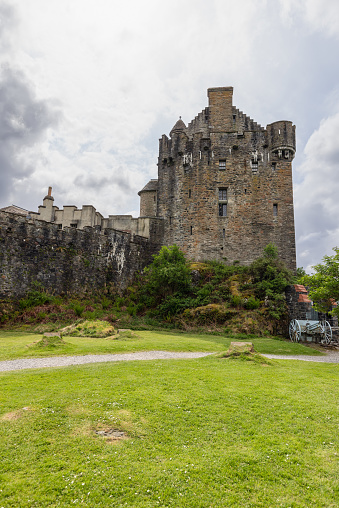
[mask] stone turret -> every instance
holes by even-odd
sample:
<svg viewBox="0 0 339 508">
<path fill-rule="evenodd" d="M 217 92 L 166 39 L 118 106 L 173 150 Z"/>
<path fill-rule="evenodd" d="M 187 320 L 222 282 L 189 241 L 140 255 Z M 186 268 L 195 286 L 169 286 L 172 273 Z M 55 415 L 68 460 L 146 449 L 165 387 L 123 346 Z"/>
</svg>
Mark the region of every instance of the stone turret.
<svg viewBox="0 0 339 508">
<path fill-rule="evenodd" d="M 137 193 L 140 197 L 140 217 L 156 217 L 156 212 L 157 205 L 156 203 L 157 199 L 158 179 L 151 179 L 142 190 Z"/>
</svg>

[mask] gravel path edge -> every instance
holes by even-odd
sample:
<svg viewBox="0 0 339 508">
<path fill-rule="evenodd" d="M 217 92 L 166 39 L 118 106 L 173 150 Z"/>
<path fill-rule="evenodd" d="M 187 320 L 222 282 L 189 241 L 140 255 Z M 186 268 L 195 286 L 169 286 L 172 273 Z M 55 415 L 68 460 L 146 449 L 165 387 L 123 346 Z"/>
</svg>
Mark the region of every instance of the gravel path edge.
<svg viewBox="0 0 339 508">
<path fill-rule="evenodd" d="M 200 358 L 215 354 L 210 352 L 181 352 L 159 351 L 146 351 L 142 352 L 117 354 L 104 354 L 92 355 L 38 358 L 20 359 L 0 361 L 0 372 L 14 371 L 18 370 L 33 369 L 63 367 L 96 363 L 130 361 L 179 359 L 191 359 Z M 339 363 L 339 351 L 327 353 L 326 356 L 290 355 L 285 355 L 263 354 L 262 356 L 272 359 L 295 360 L 325 363 Z"/>
<path fill-rule="evenodd" d="M 146 352 L 141 352 L 118 354 L 104 354 L 92 355 L 38 358 L 9 360 L 7 361 L 0 361 L 0 372 L 29 369 L 63 367 L 75 365 L 81 365 L 93 363 L 114 362 L 124 361 L 170 359 L 191 359 L 204 357 L 215 353 L 203 352 L 180 352 L 158 351 L 144 351 Z"/>
</svg>

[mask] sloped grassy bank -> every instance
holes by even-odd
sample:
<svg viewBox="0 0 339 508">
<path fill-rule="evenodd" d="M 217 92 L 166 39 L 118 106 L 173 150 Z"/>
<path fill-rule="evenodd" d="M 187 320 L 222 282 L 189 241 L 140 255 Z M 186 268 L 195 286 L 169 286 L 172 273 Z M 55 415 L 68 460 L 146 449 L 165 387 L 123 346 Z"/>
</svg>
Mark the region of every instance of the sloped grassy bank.
<svg viewBox="0 0 339 508">
<path fill-rule="evenodd" d="M 101 293 L 89 296 L 85 300 L 69 295 L 55 296 L 47 293 L 37 284 L 20 302 L 4 301 L 0 303 L 0 322 L 3 327 L 17 326 L 29 329 L 39 326 L 38 331 L 54 330 L 60 328 L 61 324 L 70 324 L 80 318 L 87 320 L 99 319 L 107 321 L 116 327 L 135 328 L 173 328 L 185 330 L 202 330 L 219 333 L 236 334 L 240 333 L 260 335 L 271 334 L 285 334 L 287 326 L 287 312 L 284 295 L 285 288 L 293 279 L 292 275 L 278 258 L 275 245 L 268 245 L 262 257 L 247 267 L 236 264 L 230 265 L 218 262 L 189 263 L 177 247 L 163 247 L 150 266 L 141 274 L 137 274 L 133 282 L 122 295 L 104 288 Z"/>
</svg>

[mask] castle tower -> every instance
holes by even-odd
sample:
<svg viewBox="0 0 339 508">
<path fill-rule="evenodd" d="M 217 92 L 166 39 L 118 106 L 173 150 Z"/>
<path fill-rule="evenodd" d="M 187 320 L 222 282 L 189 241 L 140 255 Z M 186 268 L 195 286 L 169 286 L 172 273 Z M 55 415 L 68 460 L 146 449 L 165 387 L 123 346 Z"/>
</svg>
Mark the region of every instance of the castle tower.
<svg viewBox="0 0 339 508">
<path fill-rule="evenodd" d="M 225 260 L 229 263 L 238 262 L 248 264 L 261 255 L 265 246 L 271 241 L 277 245 L 280 256 L 292 270 L 296 267 L 292 178 L 292 162 L 295 152 L 295 128 L 290 121 L 278 121 L 263 128 L 232 105 L 233 87 L 208 88 L 209 105 L 187 127 L 180 117 L 171 131 L 169 138 L 164 134 L 159 143 L 157 203 L 156 216 L 164 218 L 164 245 L 177 244 L 191 259 L 200 260 L 208 259 Z"/>
</svg>

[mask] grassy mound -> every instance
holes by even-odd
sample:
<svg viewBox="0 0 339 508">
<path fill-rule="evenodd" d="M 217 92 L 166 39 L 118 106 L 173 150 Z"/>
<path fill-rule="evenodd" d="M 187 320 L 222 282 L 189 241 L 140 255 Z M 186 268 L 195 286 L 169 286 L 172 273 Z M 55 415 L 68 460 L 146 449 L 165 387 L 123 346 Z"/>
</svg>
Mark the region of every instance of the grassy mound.
<svg viewBox="0 0 339 508">
<path fill-rule="evenodd" d="M 256 352 L 253 346 L 252 342 L 231 342 L 230 346 L 228 350 L 217 355 L 218 358 L 236 359 L 245 361 L 249 361 L 260 364 L 270 365 L 275 363 Z"/>
<path fill-rule="evenodd" d="M 142 337 L 130 329 L 120 329 L 117 334 L 116 337 L 118 339 L 126 340 L 127 339 L 139 339 Z"/>
<path fill-rule="evenodd" d="M 41 340 L 38 341 L 28 346 L 28 347 L 33 348 L 39 349 L 42 348 L 54 348 L 66 345 L 59 333 L 46 333 Z"/>
<path fill-rule="evenodd" d="M 116 335 L 117 331 L 112 325 L 112 324 L 106 321 L 95 320 L 91 321 L 87 319 L 86 321 L 78 322 L 64 328 L 60 332 L 65 336 L 81 337 L 104 338 Z"/>
</svg>

